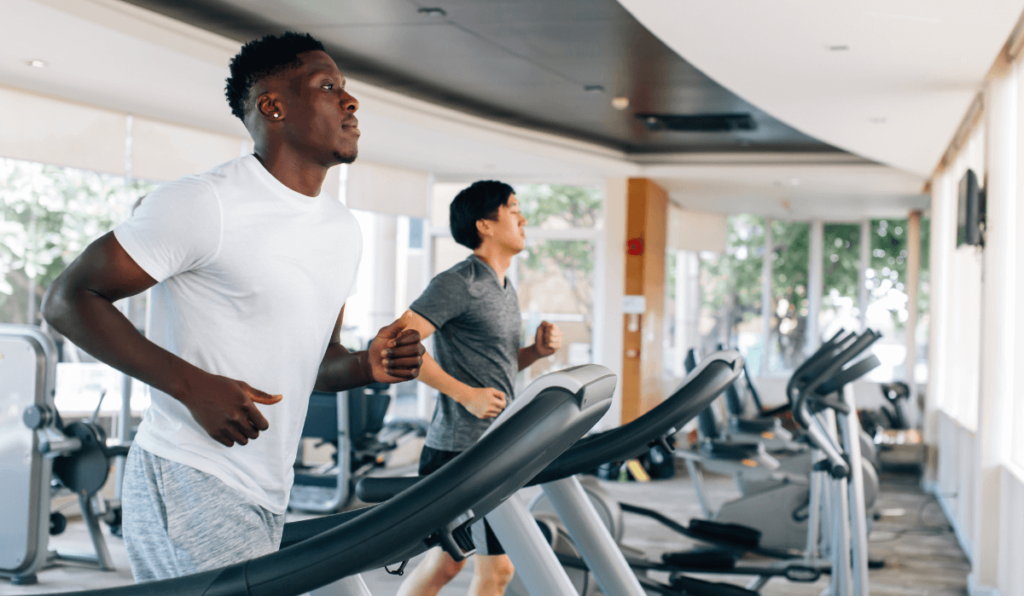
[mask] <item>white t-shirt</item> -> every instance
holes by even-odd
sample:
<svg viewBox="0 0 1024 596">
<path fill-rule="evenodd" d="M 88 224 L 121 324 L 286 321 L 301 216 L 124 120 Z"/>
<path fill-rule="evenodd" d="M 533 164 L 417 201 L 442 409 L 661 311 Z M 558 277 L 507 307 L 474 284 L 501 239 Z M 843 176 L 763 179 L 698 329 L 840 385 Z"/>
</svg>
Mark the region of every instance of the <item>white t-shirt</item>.
<svg viewBox="0 0 1024 596">
<path fill-rule="evenodd" d="M 354 285 L 363 242 L 357 221 L 345 206 L 325 193 L 313 198 L 291 190 L 274 177 L 251 154 L 222 165 L 206 173 L 165 183 L 144 199 L 131 218 L 114 229 L 115 237 L 136 263 L 159 283 L 151 291 L 152 319 L 149 334 L 151 341 L 206 371 L 245 382 L 267 393 L 284 395 L 281 403 L 257 406 L 269 422 L 269 429 L 245 446 L 226 447 L 209 436 L 181 402 L 153 388 L 151 401 L 134 442 L 153 454 L 213 475 L 272 513 L 284 514 L 293 480 L 293 467 L 311 392 L 338 316 Z"/>
</svg>

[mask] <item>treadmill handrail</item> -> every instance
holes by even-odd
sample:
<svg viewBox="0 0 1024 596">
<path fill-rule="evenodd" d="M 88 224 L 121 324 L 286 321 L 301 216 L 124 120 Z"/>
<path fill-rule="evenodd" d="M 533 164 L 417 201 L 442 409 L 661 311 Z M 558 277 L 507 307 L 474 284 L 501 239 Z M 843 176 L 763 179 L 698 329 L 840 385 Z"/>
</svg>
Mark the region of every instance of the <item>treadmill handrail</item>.
<svg viewBox="0 0 1024 596">
<path fill-rule="evenodd" d="M 214 570 L 177 578 L 131 586 L 73 593 L 77 596 L 159 596 L 167 595 L 196 596 L 203 594 L 261 596 L 295 596 L 348 576 L 415 556 L 427 548 L 425 539 L 455 519 L 472 511 L 469 523 L 493 509 L 593 426 L 610 407 L 611 391 L 592 407 L 580 408 L 578 397 L 561 388 L 550 388 L 518 409 L 519 415 L 512 416 L 477 443 L 410 490 L 334 528 L 275 553 Z"/>
<path fill-rule="evenodd" d="M 743 357 L 738 351 L 726 350 L 709 355 L 684 379 L 670 397 L 645 414 L 627 424 L 606 432 L 594 434 L 582 439 L 558 458 L 528 484 L 533 485 L 549 482 L 591 470 L 603 463 L 632 458 L 647 450 L 652 442 L 665 435 L 671 430 L 680 428 L 709 406 L 742 373 Z"/>
<path fill-rule="evenodd" d="M 682 381 L 673 394 L 649 412 L 629 423 L 612 430 L 591 435 L 580 440 L 528 483 L 529 486 L 554 481 L 590 470 L 605 462 L 632 458 L 649 448 L 650 444 L 674 428 L 679 428 L 703 410 L 734 381 L 742 371 L 743 359 L 738 352 L 730 350 L 715 353 L 707 357 Z M 362 500 L 368 502 L 382 502 L 415 484 L 421 477 L 366 478 L 357 483 L 356 494 Z"/>
</svg>

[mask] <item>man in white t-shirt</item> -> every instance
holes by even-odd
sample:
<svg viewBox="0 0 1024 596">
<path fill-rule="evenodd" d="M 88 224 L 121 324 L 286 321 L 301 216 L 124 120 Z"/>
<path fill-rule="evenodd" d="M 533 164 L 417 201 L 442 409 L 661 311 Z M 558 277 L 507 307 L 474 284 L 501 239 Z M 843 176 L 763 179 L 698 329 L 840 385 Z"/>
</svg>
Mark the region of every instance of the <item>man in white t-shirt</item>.
<svg viewBox="0 0 1024 596">
<path fill-rule="evenodd" d="M 228 104 L 254 138 L 254 152 L 204 173 L 164 184 L 143 200 L 131 218 L 90 245 L 55 281 L 44 300 L 43 315 L 53 327 L 98 359 L 149 385 L 152 398 L 129 455 L 122 490 L 125 540 L 136 582 L 163 579 L 215 568 L 272 552 L 279 547 L 296 454 L 311 391 L 342 391 L 372 382 L 400 382 L 417 377 L 423 352 L 418 333 L 393 324 L 379 331 L 367 352 L 349 352 L 339 343 L 345 303 L 352 291 L 361 252 L 361 237 L 357 222 L 344 205 L 320 190 L 329 167 L 355 160 L 359 135 L 355 114 L 359 102 L 345 91 L 345 79 L 321 44 L 308 35 L 288 34 L 247 43 L 233 60 L 227 86 Z M 152 288 L 150 338 L 143 337 L 112 303 Z"/>
</svg>

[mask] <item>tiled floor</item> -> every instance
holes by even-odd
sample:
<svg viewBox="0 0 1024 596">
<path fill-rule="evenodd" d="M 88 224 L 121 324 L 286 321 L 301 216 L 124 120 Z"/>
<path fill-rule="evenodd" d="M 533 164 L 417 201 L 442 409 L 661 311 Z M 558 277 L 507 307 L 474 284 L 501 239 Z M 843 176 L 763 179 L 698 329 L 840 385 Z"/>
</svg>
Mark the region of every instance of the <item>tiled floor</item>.
<svg viewBox="0 0 1024 596">
<path fill-rule="evenodd" d="M 942 596 L 967 594 L 966 579 L 970 567 L 935 500 L 921 491 L 918 479 L 914 476 L 882 474 L 882 490 L 875 510 L 884 514 L 875 522 L 871 538 L 871 557 L 885 559 L 885 568 L 870 573 L 872 595 L 931 595 Z M 131 584 L 123 541 L 108 535 L 107 540 L 118 571 L 104 572 L 69 563 L 48 568 L 39 574 L 39 584 L 32 586 L 14 586 L 0 579 L 0 594 L 39 594 Z M 611 494 L 624 501 L 659 509 L 666 515 L 684 522 L 701 514 L 689 481 L 684 474 L 672 480 L 655 482 L 641 486 L 637 484 L 604 483 Z M 627 515 L 624 542 L 654 556 L 666 551 L 685 549 L 689 544 L 686 539 L 645 518 Z M 777 579 L 771 581 L 760 592 L 766 596 L 780 595 L 795 596 L 818 594 L 827 586 L 827 578 L 813 584 L 796 584 Z M 91 547 L 84 524 L 72 523 L 64 534 L 51 539 L 51 548 L 83 551 Z M 367 584 L 375 595 L 394 594 L 402 580 L 379 570 L 363 575 Z M 721 502 L 737 494 L 730 479 L 707 475 L 706 480 L 712 502 Z M 470 567 L 442 592 L 442 596 L 454 596 L 466 593 L 471 575 Z M 745 578 L 734 578 L 739 583 L 745 583 Z M 719 576 L 715 581 L 731 579 Z"/>
</svg>

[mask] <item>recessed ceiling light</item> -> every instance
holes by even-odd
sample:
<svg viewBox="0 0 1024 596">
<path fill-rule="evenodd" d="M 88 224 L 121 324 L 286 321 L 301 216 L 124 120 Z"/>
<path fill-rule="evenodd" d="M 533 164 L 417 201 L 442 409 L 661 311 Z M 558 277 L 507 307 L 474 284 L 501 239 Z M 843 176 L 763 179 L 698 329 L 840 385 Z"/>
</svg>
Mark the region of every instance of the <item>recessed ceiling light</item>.
<svg viewBox="0 0 1024 596">
<path fill-rule="evenodd" d="M 600 85 L 586 85 L 584 88 L 585 91 L 589 93 L 593 93 L 597 94 L 605 92 L 605 88 Z"/>
<path fill-rule="evenodd" d="M 874 124 L 883 124 L 887 122 L 887 119 L 884 117 L 872 117 L 871 119 L 870 117 L 870 122 Z"/>
<path fill-rule="evenodd" d="M 802 181 L 798 178 L 792 178 L 790 181 L 790 186 L 795 187 L 800 185 Z"/>
<path fill-rule="evenodd" d="M 630 102 L 628 97 L 620 96 L 612 99 L 612 106 L 617 110 L 623 110 L 628 107 Z"/>
<path fill-rule="evenodd" d="M 850 49 L 848 45 L 830 45 L 827 50 L 835 52 L 847 51 Z"/>
<path fill-rule="evenodd" d="M 47 67 L 47 63 L 45 61 L 37 59 L 33 59 L 26 62 L 28 65 L 35 68 L 43 68 Z"/>
<path fill-rule="evenodd" d="M 423 7 L 418 9 L 418 13 L 427 16 L 438 18 L 445 17 L 447 13 L 444 9 L 437 7 Z"/>
</svg>

